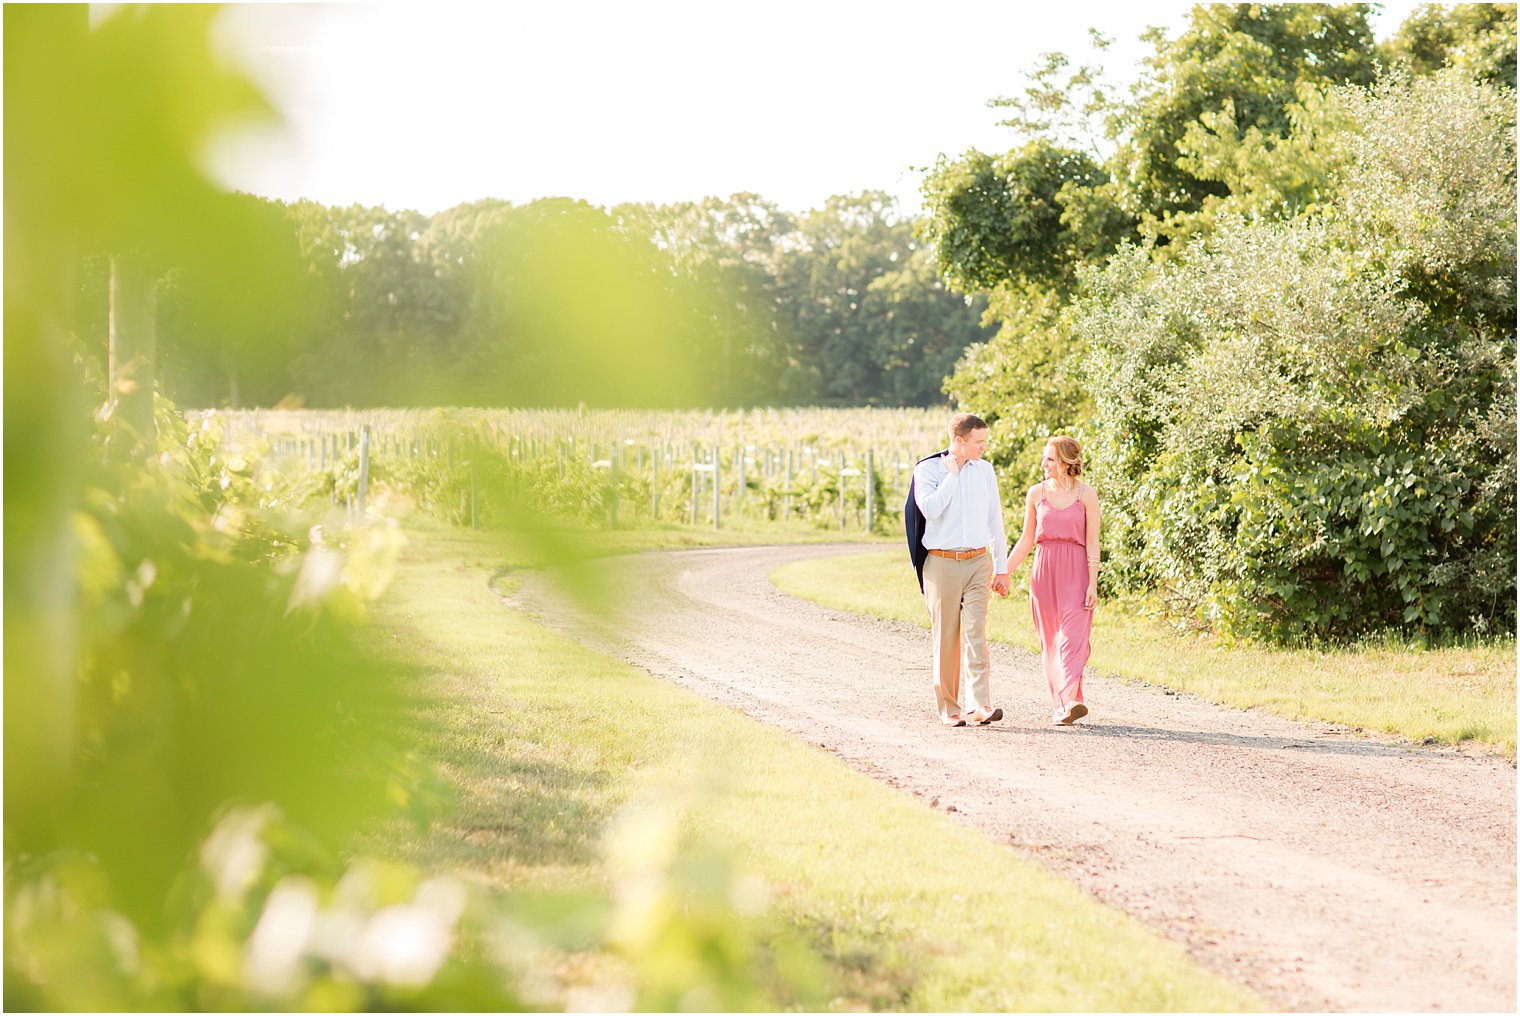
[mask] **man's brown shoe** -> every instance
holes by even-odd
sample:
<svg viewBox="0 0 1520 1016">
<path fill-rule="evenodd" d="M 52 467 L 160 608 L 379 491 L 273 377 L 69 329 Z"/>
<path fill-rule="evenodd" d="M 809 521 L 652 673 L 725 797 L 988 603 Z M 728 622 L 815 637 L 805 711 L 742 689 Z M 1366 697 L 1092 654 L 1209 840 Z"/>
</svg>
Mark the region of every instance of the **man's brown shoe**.
<svg viewBox="0 0 1520 1016">
<path fill-rule="evenodd" d="M 987 725 L 993 722 L 1001 720 L 1004 714 L 1002 708 L 995 708 L 984 716 L 980 716 L 974 715 L 973 717 L 978 725 Z"/>
</svg>

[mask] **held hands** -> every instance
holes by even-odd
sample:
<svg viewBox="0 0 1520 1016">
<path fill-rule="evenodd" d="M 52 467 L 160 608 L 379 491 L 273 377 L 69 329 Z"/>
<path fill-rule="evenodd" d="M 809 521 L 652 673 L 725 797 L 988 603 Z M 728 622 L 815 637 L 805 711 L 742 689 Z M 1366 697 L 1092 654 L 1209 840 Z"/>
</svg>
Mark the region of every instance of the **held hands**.
<svg viewBox="0 0 1520 1016">
<path fill-rule="evenodd" d="M 1009 575 L 1005 573 L 998 575 L 994 575 L 989 581 L 988 585 L 989 589 L 1001 597 L 1005 597 L 1009 595 L 1011 583 Z"/>
</svg>

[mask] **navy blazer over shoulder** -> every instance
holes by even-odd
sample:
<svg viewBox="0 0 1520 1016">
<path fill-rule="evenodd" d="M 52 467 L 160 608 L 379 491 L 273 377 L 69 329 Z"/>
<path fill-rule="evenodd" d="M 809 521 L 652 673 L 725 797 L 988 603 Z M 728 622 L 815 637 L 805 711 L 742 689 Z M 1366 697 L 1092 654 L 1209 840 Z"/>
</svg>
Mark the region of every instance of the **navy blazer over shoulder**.
<svg viewBox="0 0 1520 1016">
<path fill-rule="evenodd" d="M 923 570 L 928 553 L 922 542 L 926 528 L 926 520 L 916 502 L 915 479 L 911 477 L 904 512 L 905 528 L 910 558 L 915 568 L 921 592 L 924 588 Z M 947 453 L 947 449 L 919 459 L 917 465 Z"/>
</svg>

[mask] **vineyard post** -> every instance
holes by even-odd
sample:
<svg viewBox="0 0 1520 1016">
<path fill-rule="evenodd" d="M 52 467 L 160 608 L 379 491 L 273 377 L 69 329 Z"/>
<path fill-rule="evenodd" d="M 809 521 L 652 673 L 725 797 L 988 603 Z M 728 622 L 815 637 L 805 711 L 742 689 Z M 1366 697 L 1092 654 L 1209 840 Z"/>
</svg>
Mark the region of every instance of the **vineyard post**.
<svg viewBox="0 0 1520 1016">
<path fill-rule="evenodd" d="M 741 434 L 740 442 L 736 450 L 737 461 L 736 466 L 737 470 L 736 479 L 737 484 L 735 502 L 733 507 L 736 514 L 742 514 L 746 490 L 745 467 L 746 453 Z"/>
<path fill-rule="evenodd" d="M 133 432 L 151 448 L 155 432 L 154 401 L 156 362 L 157 312 L 155 290 L 156 275 L 150 263 L 139 254 L 112 256 L 109 267 L 108 363 L 109 391 L 115 418 L 129 424 Z M 131 442 L 112 443 L 113 451 L 130 451 Z"/>
<path fill-rule="evenodd" d="M 720 506 L 721 494 L 720 471 L 720 445 L 715 442 L 712 447 L 713 506 L 713 525 L 714 529 L 720 528 Z"/>
<path fill-rule="evenodd" d="M 699 473 L 698 446 L 693 442 L 692 451 L 691 482 L 690 517 L 690 525 L 695 526 L 697 522 L 698 482 Z"/>
<path fill-rule="evenodd" d="M 875 511 L 874 486 L 874 449 L 867 449 L 865 479 L 866 487 L 866 532 L 870 532 L 874 529 Z"/>
<path fill-rule="evenodd" d="M 620 446 L 615 443 L 610 446 L 609 453 L 609 477 L 610 483 L 609 530 L 617 530 L 617 525 L 619 490 L 619 462 Z"/>
<path fill-rule="evenodd" d="M 844 530 L 846 526 L 845 472 L 846 464 L 845 453 L 841 450 L 839 454 L 838 487 L 840 529 Z"/>
<path fill-rule="evenodd" d="M 368 424 L 362 424 L 359 436 L 359 473 L 357 506 L 360 517 L 364 516 L 368 482 L 369 470 L 370 430 Z"/>
<path fill-rule="evenodd" d="M 790 521 L 792 509 L 792 495 L 794 460 L 794 449 L 788 448 L 786 455 L 784 510 L 784 516 Z"/>
<path fill-rule="evenodd" d="M 654 521 L 658 522 L 660 493 L 659 480 L 659 469 L 660 459 L 658 453 L 651 449 L 650 461 L 651 473 L 651 514 Z"/>
<path fill-rule="evenodd" d="M 469 505 L 471 528 L 478 529 L 477 467 L 477 461 L 479 456 L 480 444 L 478 436 L 472 436 L 469 464 L 470 468 L 469 477 Z"/>
</svg>

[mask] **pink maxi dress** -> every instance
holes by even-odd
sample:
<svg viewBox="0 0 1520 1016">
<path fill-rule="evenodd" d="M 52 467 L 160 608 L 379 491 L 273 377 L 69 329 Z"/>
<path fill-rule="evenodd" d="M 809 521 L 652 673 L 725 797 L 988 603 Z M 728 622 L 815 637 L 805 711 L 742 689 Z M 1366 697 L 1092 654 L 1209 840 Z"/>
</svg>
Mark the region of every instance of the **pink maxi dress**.
<svg viewBox="0 0 1520 1016">
<path fill-rule="evenodd" d="M 1036 508 L 1036 553 L 1030 580 L 1030 607 L 1041 645 L 1043 669 L 1058 713 L 1072 703 L 1083 701 L 1082 680 L 1084 667 L 1090 655 L 1090 638 L 1094 612 L 1085 608 L 1084 601 L 1090 577 L 1086 547 L 1086 510 L 1080 499 L 1065 508 L 1056 508 L 1046 500 L 1044 484 Z"/>
</svg>

